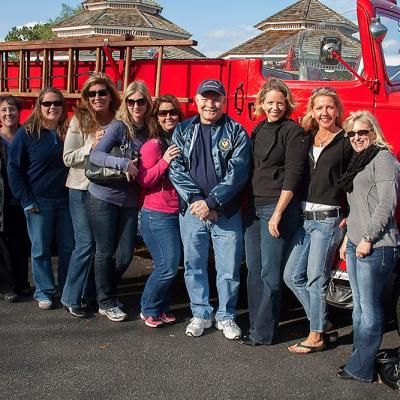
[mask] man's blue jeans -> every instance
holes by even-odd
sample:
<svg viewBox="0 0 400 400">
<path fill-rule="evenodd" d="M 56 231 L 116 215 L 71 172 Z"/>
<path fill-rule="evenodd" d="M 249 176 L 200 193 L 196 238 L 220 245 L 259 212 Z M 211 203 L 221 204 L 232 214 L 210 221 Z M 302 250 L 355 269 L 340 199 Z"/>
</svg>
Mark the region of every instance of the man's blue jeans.
<svg viewBox="0 0 400 400">
<path fill-rule="evenodd" d="M 248 270 L 247 285 L 248 303 L 250 326 L 249 335 L 251 339 L 259 343 L 272 344 L 276 338 L 277 334 L 280 315 L 282 277 L 286 251 L 293 234 L 297 229 L 301 221 L 299 204 L 295 201 L 291 201 L 284 212 L 279 225 L 280 238 L 276 238 L 270 235 L 268 228 L 268 224 L 277 204 L 271 204 L 257 207 L 253 212 L 249 211 L 244 217 L 246 262 Z"/>
<path fill-rule="evenodd" d="M 96 245 L 94 265 L 96 286 L 99 307 L 103 309 L 116 306 L 116 285 L 121 275 L 128 267 L 133 257 L 136 240 L 138 216 L 138 212 L 136 207 L 121 207 L 101 200 L 88 193 L 87 198 L 88 214 Z"/>
<path fill-rule="evenodd" d="M 353 295 L 353 349 L 352 354 L 345 367 L 345 371 L 354 378 L 363 381 L 372 382 L 374 373 L 375 357 L 379 349 L 382 340 L 385 319 L 383 305 L 383 295 L 385 286 L 397 261 L 398 251 L 395 247 L 384 247 L 374 248 L 371 254 L 364 258 L 356 257 L 356 245 L 348 240 L 346 251 L 347 270 Z"/>
<path fill-rule="evenodd" d="M 56 293 L 55 281 L 51 261 L 51 247 L 54 236 L 56 238 L 58 255 L 58 282 L 59 290 L 62 291 L 64 286 L 71 255 L 74 247 L 74 235 L 68 202 L 68 198 L 57 199 L 39 198 L 35 200 L 39 210 L 38 214 L 25 211 L 29 236 L 32 244 L 31 250 L 32 266 L 32 273 L 35 285 L 35 290 L 34 297 L 37 301 L 46 300 L 53 300 Z"/>
<path fill-rule="evenodd" d="M 93 298 L 95 294 L 94 286 L 94 282 L 88 282 L 89 276 L 94 277 L 90 273 L 93 266 L 93 262 L 95 251 L 95 244 L 91 227 L 89 221 L 86 203 L 87 191 L 83 190 L 69 189 L 69 203 L 75 238 L 75 247 L 72 253 L 66 281 L 61 299 L 61 303 L 66 306 L 73 307 L 80 307 L 82 298 L 87 285 L 91 287 L 91 297 Z"/>
<path fill-rule="evenodd" d="M 140 219 L 140 231 L 143 237 L 145 243 L 152 257 L 154 268 L 148 279 L 141 298 L 141 311 L 144 316 L 149 316 L 158 317 L 162 312 L 169 313 L 169 291 L 177 272 L 181 255 L 181 244 L 178 214 L 160 212 L 142 209 Z"/>
<path fill-rule="evenodd" d="M 342 230 L 338 227 L 342 217 L 333 217 L 322 220 L 304 220 L 294 235 L 288 250 L 288 257 L 284 273 L 284 280 L 287 285 L 293 292 L 301 303 L 310 322 L 310 331 L 322 333 L 325 329 L 326 319 L 326 303 L 325 299 L 331 271 L 337 249 L 342 237 Z"/>
<path fill-rule="evenodd" d="M 212 319 L 213 308 L 210 304 L 209 299 L 208 264 L 210 238 L 213 245 L 215 260 L 215 266 L 217 274 L 216 283 L 218 294 L 219 306 L 216 315 L 216 320 L 225 320 L 234 319 L 236 314 L 236 307 L 240 278 L 240 267 L 243 249 L 243 238 L 240 211 L 229 218 L 219 214 L 217 222 L 207 221 L 201 221 L 187 210 L 184 216 L 180 215 L 180 225 L 181 235 L 184 251 L 185 281 L 191 303 L 191 309 L 194 317 Z"/>
</svg>

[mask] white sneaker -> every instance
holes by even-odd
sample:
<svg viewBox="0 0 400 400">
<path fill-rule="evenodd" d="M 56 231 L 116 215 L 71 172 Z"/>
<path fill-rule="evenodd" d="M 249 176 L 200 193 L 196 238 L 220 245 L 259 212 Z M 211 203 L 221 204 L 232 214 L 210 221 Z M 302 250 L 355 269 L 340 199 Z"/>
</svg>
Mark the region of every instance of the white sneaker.
<svg viewBox="0 0 400 400">
<path fill-rule="evenodd" d="M 110 320 L 116 322 L 120 322 L 126 320 L 128 316 L 127 315 L 126 313 L 122 311 L 119 307 L 112 307 L 105 309 L 99 308 L 98 313 L 105 316 Z"/>
<path fill-rule="evenodd" d="M 53 302 L 51 300 L 47 300 L 48 299 L 44 300 L 40 300 L 38 303 L 39 308 L 45 310 L 49 310 L 53 308 Z"/>
<path fill-rule="evenodd" d="M 193 317 L 190 321 L 190 322 L 186 328 L 186 330 L 185 334 L 188 336 L 194 337 L 198 337 L 202 335 L 205 329 L 211 328 L 212 327 L 212 323 L 211 319 L 204 319 L 197 317 Z"/>
<path fill-rule="evenodd" d="M 239 339 L 241 335 L 241 330 L 234 320 L 230 319 L 228 320 L 216 321 L 215 326 L 217 329 L 223 331 L 224 336 L 228 339 L 233 340 Z"/>
</svg>

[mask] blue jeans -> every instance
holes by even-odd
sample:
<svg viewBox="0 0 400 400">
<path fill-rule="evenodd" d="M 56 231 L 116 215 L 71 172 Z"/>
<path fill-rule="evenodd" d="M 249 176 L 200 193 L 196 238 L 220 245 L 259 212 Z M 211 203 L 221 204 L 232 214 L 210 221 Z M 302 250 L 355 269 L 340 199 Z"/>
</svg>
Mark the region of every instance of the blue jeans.
<svg viewBox="0 0 400 400">
<path fill-rule="evenodd" d="M 352 291 L 353 299 L 353 349 L 352 354 L 345 367 L 345 371 L 354 378 L 361 381 L 372 382 L 374 373 L 375 356 L 379 350 L 383 335 L 385 318 L 383 304 L 383 294 L 385 286 L 389 278 L 397 260 L 398 250 L 393 247 L 384 247 L 374 248 L 371 254 L 363 258 L 355 257 L 356 245 L 348 240 L 346 251 L 347 270 Z"/>
<path fill-rule="evenodd" d="M 128 267 L 133 257 L 136 240 L 138 216 L 138 212 L 136 207 L 122 207 L 101 200 L 88 193 L 87 198 L 88 214 L 96 245 L 94 264 L 96 287 L 99 307 L 103 309 L 116 306 L 116 286 L 123 273 Z"/>
<path fill-rule="evenodd" d="M 68 198 L 57 199 L 39 198 L 35 200 L 39 210 L 38 214 L 25 211 L 29 236 L 32 244 L 31 250 L 32 268 L 32 273 L 35 285 L 35 290 L 34 297 L 37 301 L 46 300 L 53 300 L 56 293 L 55 281 L 51 261 L 51 246 L 54 235 L 57 243 L 58 259 L 58 282 L 59 290 L 62 291 L 65 283 L 68 268 L 71 256 L 74 246 L 74 235 L 68 202 Z"/>
<path fill-rule="evenodd" d="M 243 239 L 241 219 L 239 212 L 228 218 L 220 214 L 216 222 L 208 221 L 201 221 L 187 210 L 184 216 L 180 215 L 179 220 L 182 240 L 184 251 L 185 281 L 190 299 L 193 316 L 205 319 L 211 319 L 214 310 L 209 301 L 208 262 L 210 239 L 213 245 L 215 260 L 215 266 L 217 274 L 216 283 L 218 294 L 219 306 L 216 315 L 216 320 L 225 320 L 234 319 L 236 312 L 236 307 L 240 278 L 240 267 L 243 249 Z"/>
<path fill-rule="evenodd" d="M 140 220 L 140 230 L 146 245 L 153 259 L 153 270 L 148 279 L 141 298 L 141 311 L 143 315 L 157 317 L 163 312 L 169 312 L 169 293 L 173 280 L 177 273 L 181 254 L 181 245 L 178 214 L 152 211 L 142 208 Z"/>
<path fill-rule="evenodd" d="M 301 303 L 310 322 L 310 331 L 322 333 L 325 329 L 326 319 L 326 304 L 325 299 L 331 271 L 337 249 L 342 237 L 342 232 L 339 226 L 342 217 L 333 217 L 322 220 L 304 220 L 294 235 L 288 250 L 288 257 L 284 273 L 284 280 L 287 285 L 293 292 Z"/>
<path fill-rule="evenodd" d="M 81 307 L 81 300 L 84 295 L 85 288 L 90 286 L 92 294 L 88 297 L 95 297 L 94 282 L 88 282 L 89 275 L 92 279 L 93 277 L 90 273 L 93 266 L 93 262 L 95 250 L 95 244 L 91 227 L 89 221 L 86 203 L 87 191 L 83 190 L 69 189 L 69 203 L 73 226 L 74 227 L 75 247 L 72 253 L 66 281 L 61 299 L 61 303 L 66 306 L 73 307 Z"/>
<path fill-rule="evenodd" d="M 244 217 L 246 262 L 248 270 L 247 285 L 249 316 L 250 323 L 249 336 L 256 342 L 267 344 L 271 344 L 276 340 L 280 315 L 282 277 L 286 251 L 294 232 L 296 231 L 301 221 L 299 204 L 295 201 L 291 201 L 284 212 L 279 225 L 280 237 L 276 238 L 270 235 L 268 228 L 268 223 L 275 209 L 276 203 L 258 207 Z"/>
</svg>

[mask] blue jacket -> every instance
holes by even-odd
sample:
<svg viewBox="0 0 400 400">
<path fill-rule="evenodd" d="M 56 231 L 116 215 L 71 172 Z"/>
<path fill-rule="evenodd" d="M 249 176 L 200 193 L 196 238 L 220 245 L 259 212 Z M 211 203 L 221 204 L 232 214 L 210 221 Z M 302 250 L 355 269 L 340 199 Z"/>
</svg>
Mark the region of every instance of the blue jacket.
<svg viewBox="0 0 400 400">
<path fill-rule="evenodd" d="M 240 199 L 241 191 L 248 181 L 252 161 L 250 137 L 241 125 L 224 114 L 212 128 L 212 154 L 218 183 L 209 194 L 218 204 L 216 210 L 221 212 L 228 216 L 233 215 L 240 207 Z M 173 141 L 181 150 L 181 155 L 171 162 L 169 173 L 170 179 L 184 203 L 181 208 L 181 213 L 186 210 L 187 205 L 191 203 L 193 198 L 202 198 L 206 197 L 190 174 L 190 155 L 200 127 L 200 119 L 198 115 L 178 124 L 173 134 Z"/>
</svg>

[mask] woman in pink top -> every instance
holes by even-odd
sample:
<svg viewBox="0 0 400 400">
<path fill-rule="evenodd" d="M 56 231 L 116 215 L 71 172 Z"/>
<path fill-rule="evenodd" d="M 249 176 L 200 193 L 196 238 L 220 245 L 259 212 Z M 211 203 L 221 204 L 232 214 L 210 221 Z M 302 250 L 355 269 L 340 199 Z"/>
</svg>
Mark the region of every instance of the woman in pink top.
<svg viewBox="0 0 400 400">
<path fill-rule="evenodd" d="M 169 303 L 168 294 L 179 264 L 181 252 L 181 247 L 178 214 L 179 208 L 178 195 L 168 177 L 168 170 L 170 162 L 179 155 L 179 148 L 170 142 L 174 128 L 183 119 L 183 113 L 176 97 L 171 95 L 165 95 L 157 98 L 154 103 L 150 128 L 149 140 L 140 148 L 141 160 L 137 180 L 144 190 L 144 201 L 140 221 L 140 231 L 153 259 L 153 271 L 147 281 L 141 300 L 141 311 L 140 316 L 147 326 L 154 328 L 166 323 L 175 322 L 176 318 L 169 310 Z"/>
</svg>

